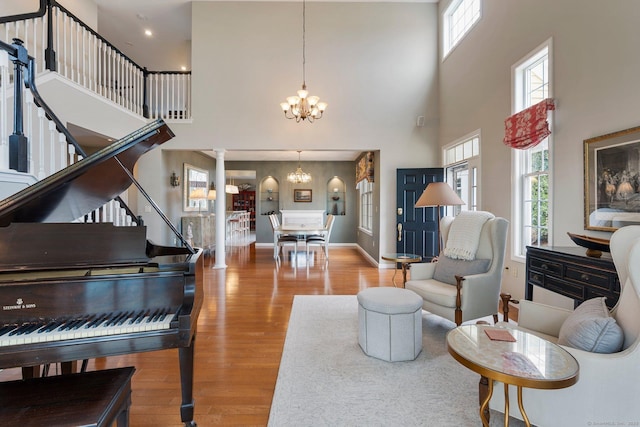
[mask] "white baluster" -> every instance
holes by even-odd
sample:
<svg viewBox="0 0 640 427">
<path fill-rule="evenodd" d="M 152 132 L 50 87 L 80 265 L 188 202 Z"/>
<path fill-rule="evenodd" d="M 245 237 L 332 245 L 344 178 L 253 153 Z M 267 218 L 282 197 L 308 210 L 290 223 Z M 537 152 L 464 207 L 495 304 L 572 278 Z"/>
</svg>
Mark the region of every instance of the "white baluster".
<svg viewBox="0 0 640 427">
<path fill-rule="evenodd" d="M 55 148 L 57 140 L 56 133 L 56 127 L 53 121 L 49 120 L 48 123 L 49 130 L 50 150 L 49 157 L 50 167 L 48 175 L 52 175 L 53 173 L 57 172 L 55 161 L 56 158 L 55 153 L 56 152 Z"/>
<path fill-rule="evenodd" d="M 98 62 L 96 65 L 97 76 L 96 83 L 100 89 L 99 89 L 98 93 L 102 96 L 106 96 L 104 94 L 104 75 L 103 77 L 104 62 L 102 58 L 104 51 L 102 44 L 102 40 L 98 39 Z"/>
<path fill-rule="evenodd" d="M 113 95 L 113 85 L 114 87 L 113 78 L 113 64 L 111 58 L 112 53 L 111 49 L 107 46 L 107 79 L 105 83 L 107 86 L 109 95 L 108 98 L 113 101 L 114 100 Z"/>
<path fill-rule="evenodd" d="M 61 55 L 60 38 L 60 14 L 59 8 L 56 8 L 51 10 L 55 10 L 55 22 L 54 26 L 55 36 L 55 51 L 57 52 L 56 59 L 56 69 L 60 72 L 61 67 L 61 63 L 60 59 Z"/>
<path fill-rule="evenodd" d="M 9 82 L 8 54 L 5 50 L 0 50 L 0 170 L 9 170 L 9 153 L 8 136 L 10 132 L 7 125 L 7 117 L 8 113 L 7 108 L 7 82 Z"/>
<path fill-rule="evenodd" d="M 63 58 L 62 60 L 64 64 L 64 76 L 67 77 L 69 76 L 68 71 L 68 66 L 67 43 L 67 23 L 68 17 L 64 14 L 62 14 L 62 21 L 63 35 L 62 40 L 63 48 L 62 52 L 63 54 Z"/>
<path fill-rule="evenodd" d="M 25 105 L 26 117 L 26 122 L 25 135 L 28 141 L 28 171 L 33 174 L 34 168 L 34 156 L 33 149 L 34 145 L 33 143 L 34 139 L 33 118 L 33 113 L 36 108 L 33 97 L 31 91 L 25 89 L 24 92 Z"/>
<path fill-rule="evenodd" d="M 68 167 L 67 160 L 67 153 L 68 151 L 67 146 L 69 145 L 67 142 L 66 137 L 63 133 L 59 132 L 56 134 L 58 135 L 58 139 L 60 154 L 60 170 L 64 169 L 67 165 Z"/>
<path fill-rule="evenodd" d="M 164 74 L 160 74 L 159 76 L 161 80 L 160 87 L 161 88 L 160 93 L 160 112 L 162 118 L 165 119 L 167 118 L 167 110 L 165 107 L 165 103 L 164 101 L 166 89 L 165 91 L 166 84 L 165 81 L 165 76 Z"/>
<path fill-rule="evenodd" d="M 122 57 L 118 54 L 116 63 L 117 65 L 117 98 L 117 102 L 119 105 L 123 105 L 122 94 L 123 96 L 122 87 L 122 73 L 123 75 L 122 68 Z"/>
<path fill-rule="evenodd" d="M 86 41 L 86 30 L 84 27 L 80 26 L 81 35 L 82 57 L 82 84 L 85 88 L 90 86 L 87 86 L 87 69 L 86 60 L 85 60 L 87 55 L 86 46 L 85 39 Z"/>
<path fill-rule="evenodd" d="M 178 120 L 179 116 L 177 108 L 175 101 L 175 79 L 176 75 L 175 74 L 171 74 L 171 91 L 170 96 L 171 94 L 171 99 L 170 104 L 171 102 L 171 107 L 170 107 L 173 112 L 173 118 Z"/>
<path fill-rule="evenodd" d="M 67 144 L 68 160 L 67 164 L 70 165 L 74 164 L 75 160 L 75 146 L 74 146 L 71 144 Z"/>
<path fill-rule="evenodd" d="M 191 109 L 191 89 L 192 91 L 191 84 L 191 74 L 186 75 L 187 84 L 186 88 L 187 98 L 187 107 L 188 117 L 190 120 L 192 116 Z"/>
<path fill-rule="evenodd" d="M 108 221 L 106 222 L 110 222 L 115 224 L 115 200 L 114 202 L 113 200 L 109 202 L 108 217 Z"/>
<path fill-rule="evenodd" d="M 150 90 L 150 92 L 153 96 L 153 101 L 152 99 L 151 106 L 153 111 L 152 116 L 155 120 L 159 117 L 158 112 L 158 81 L 157 74 L 150 74 L 150 78 L 152 79 L 153 83 L 153 85 L 150 84 L 150 87 L 155 90 Z"/>
<path fill-rule="evenodd" d="M 44 166 L 45 153 L 44 151 L 45 147 L 44 134 L 45 133 L 44 129 L 45 113 L 42 108 L 38 108 L 38 113 L 37 111 L 39 125 L 38 127 L 39 131 L 38 140 L 39 151 L 38 166 L 38 173 L 37 175 L 40 180 L 46 177 Z"/>
<path fill-rule="evenodd" d="M 47 44 L 47 35 L 48 31 L 46 15 L 40 18 L 40 28 L 42 29 L 41 34 L 41 55 L 40 68 L 40 72 L 44 71 L 45 67 L 45 51 Z"/>
</svg>

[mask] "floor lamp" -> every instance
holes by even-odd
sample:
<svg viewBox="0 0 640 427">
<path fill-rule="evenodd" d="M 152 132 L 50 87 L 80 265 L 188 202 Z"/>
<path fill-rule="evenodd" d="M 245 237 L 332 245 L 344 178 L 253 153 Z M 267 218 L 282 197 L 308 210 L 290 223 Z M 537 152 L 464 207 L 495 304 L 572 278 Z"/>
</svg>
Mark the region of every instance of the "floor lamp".
<svg viewBox="0 0 640 427">
<path fill-rule="evenodd" d="M 436 207 L 438 212 L 438 255 L 440 254 L 441 248 L 441 235 L 440 231 L 441 209 L 442 206 L 455 206 L 464 205 L 465 203 L 446 182 L 433 182 L 428 184 L 424 191 L 416 203 L 414 207 Z"/>
</svg>

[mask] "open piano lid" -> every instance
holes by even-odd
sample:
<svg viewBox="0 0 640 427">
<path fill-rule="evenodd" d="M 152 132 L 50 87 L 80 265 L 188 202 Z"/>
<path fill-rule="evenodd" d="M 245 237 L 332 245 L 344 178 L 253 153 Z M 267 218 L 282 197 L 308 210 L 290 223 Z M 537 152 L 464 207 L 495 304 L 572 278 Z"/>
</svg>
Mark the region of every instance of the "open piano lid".
<svg viewBox="0 0 640 427">
<path fill-rule="evenodd" d="M 108 146 L 68 167 L 32 185 L 0 202 L 0 227 L 14 223 L 37 222 L 59 223 L 73 221 L 93 211 L 121 194 L 133 183 L 131 175 L 135 164 L 141 155 L 175 136 L 169 127 L 161 120 L 156 120 Z M 130 174 L 122 168 L 127 168 Z"/>
</svg>

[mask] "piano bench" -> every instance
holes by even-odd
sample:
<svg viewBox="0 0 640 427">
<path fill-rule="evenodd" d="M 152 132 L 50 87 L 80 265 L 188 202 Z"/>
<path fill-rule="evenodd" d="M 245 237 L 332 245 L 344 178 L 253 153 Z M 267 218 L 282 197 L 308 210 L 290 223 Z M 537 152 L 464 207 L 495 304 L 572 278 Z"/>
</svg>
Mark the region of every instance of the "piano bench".
<svg viewBox="0 0 640 427">
<path fill-rule="evenodd" d="M 105 427 L 112 426 L 115 421 L 118 427 L 127 427 L 129 423 L 129 409 L 131 402 L 131 379 L 135 370 L 134 366 L 121 368 L 22 380 L 6 382 L 0 382 L 0 426 L 45 426 L 68 427 L 86 426 Z"/>
</svg>

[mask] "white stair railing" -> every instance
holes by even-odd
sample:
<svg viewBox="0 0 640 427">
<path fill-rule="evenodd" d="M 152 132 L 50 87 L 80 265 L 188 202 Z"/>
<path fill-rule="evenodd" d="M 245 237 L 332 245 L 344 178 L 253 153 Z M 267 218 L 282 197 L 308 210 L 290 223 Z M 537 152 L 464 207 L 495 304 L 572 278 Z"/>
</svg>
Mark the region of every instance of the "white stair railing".
<svg viewBox="0 0 640 427">
<path fill-rule="evenodd" d="M 163 71 L 148 71 L 134 62 L 56 1 L 49 0 L 47 9 L 51 15 L 0 23 L 0 40 L 10 44 L 14 38 L 21 39 L 29 54 L 36 59 L 36 75 L 47 71 L 47 48 L 55 53 L 55 60 L 49 67 L 66 78 L 104 97 L 126 109 L 140 115 L 153 119 L 160 118 L 167 120 L 191 120 L 191 72 Z M 52 29 L 47 28 L 50 20 Z M 47 34 L 51 32 L 51 41 Z"/>
<path fill-rule="evenodd" d="M 22 85 L 24 105 L 23 109 L 24 119 L 24 126 L 23 131 L 28 141 L 27 173 L 34 175 L 39 181 L 82 159 L 81 155 L 77 153 L 73 144 L 68 143 L 65 135 L 57 130 L 54 122 L 47 117 L 44 109 L 35 104 L 33 94 Z M 12 121 L 14 111 L 13 98 L 14 89 L 13 82 L 13 68 L 6 51 L 0 49 L 0 170 L 9 170 L 9 150 L 8 137 L 14 131 L 9 126 Z M 116 225 L 131 226 L 136 222 L 118 200 L 112 200 L 92 214 L 76 219 L 75 222 L 111 222 Z"/>
</svg>

